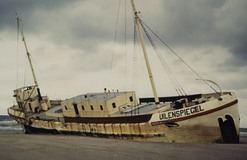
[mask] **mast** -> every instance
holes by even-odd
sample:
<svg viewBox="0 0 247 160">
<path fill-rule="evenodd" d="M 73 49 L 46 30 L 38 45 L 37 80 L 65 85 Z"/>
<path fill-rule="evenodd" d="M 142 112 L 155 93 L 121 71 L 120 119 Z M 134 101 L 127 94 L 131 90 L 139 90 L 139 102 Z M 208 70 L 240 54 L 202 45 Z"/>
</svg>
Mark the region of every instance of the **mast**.
<svg viewBox="0 0 247 160">
<path fill-rule="evenodd" d="M 20 25 L 17 26 L 19 26 L 18 30 L 19 29 L 22 36 L 22 39 L 24 43 L 25 48 L 29 63 L 32 73 L 32 74 L 34 81 L 35 85 L 39 86 L 38 85 L 38 84 L 34 70 L 33 65 L 31 59 L 30 53 L 29 53 L 25 39 L 23 32 L 23 31 Z M 17 22 L 19 25 L 20 21 L 20 20 L 17 16 Z"/>
<path fill-rule="evenodd" d="M 148 70 L 149 78 L 153 92 L 154 97 L 156 106 L 158 107 L 156 108 L 160 108 L 160 104 L 156 89 L 154 81 L 152 72 L 149 61 L 147 54 L 146 48 L 143 36 L 141 29 L 141 26 L 139 18 L 138 13 L 135 7 L 134 0 L 131 0 L 133 10 L 135 18 L 135 23 L 137 26 L 138 36 L 140 40 L 144 56 L 146 64 L 147 70 Z"/>
<path fill-rule="evenodd" d="M 25 48 L 29 63 L 31 69 L 34 82 L 37 87 L 38 97 L 39 101 L 43 100 L 42 99 L 42 98 L 39 87 L 38 88 L 38 83 L 34 70 L 33 65 L 31 60 L 31 56 L 28 50 L 28 49 L 25 39 L 24 35 L 23 30 L 20 24 L 20 19 L 21 18 L 17 17 L 18 28 L 20 31 L 22 38 L 22 39 L 24 43 Z"/>
</svg>

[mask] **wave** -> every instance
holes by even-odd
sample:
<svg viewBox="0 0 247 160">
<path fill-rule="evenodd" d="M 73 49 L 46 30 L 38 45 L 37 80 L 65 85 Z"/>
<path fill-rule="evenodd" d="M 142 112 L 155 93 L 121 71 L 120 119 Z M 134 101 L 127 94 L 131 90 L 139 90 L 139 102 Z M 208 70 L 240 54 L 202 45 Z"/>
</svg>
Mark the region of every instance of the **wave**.
<svg viewBox="0 0 247 160">
<path fill-rule="evenodd" d="M 13 127 L 9 126 L 4 127 L 0 126 L 0 130 L 7 130 L 11 131 L 9 130 L 21 131 L 24 129 L 20 126 Z"/>
<path fill-rule="evenodd" d="M 0 121 L 0 126 L 14 126 L 19 125 L 16 121 L 12 120 L 10 121 Z"/>
<path fill-rule="evenodd" d="M 0 119 L 0 134 L 13 133 L 22 133 L 23 129 L 21 125 L 19 125 L 16 121 L 12 120 L 3 120 L 1 121 Z"/>
<path fill-rule="evenodd" d="M 13 120 L 10 116 L 6 115 L 0 115 L 0 121 L 9 121 Z"/>
</svg>

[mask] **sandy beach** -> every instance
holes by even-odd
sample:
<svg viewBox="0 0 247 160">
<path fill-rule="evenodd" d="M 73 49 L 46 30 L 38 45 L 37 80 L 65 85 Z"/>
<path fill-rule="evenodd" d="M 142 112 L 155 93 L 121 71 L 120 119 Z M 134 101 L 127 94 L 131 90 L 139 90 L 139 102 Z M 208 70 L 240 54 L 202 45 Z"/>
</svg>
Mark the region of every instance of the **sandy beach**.
<svg viewBox="0 0 247 160">
<path fill-rule="evenodd" d="M 26 159 L 47 160 L 65 160 L 72 159 L 70 160 L 93 159 L 112 160 L 116 159 L 121 160 L 154 159 L 154 160 L 163 159 L 179 159 L 188 160 L 192 159 L 209 160 L 225 160 L 229 159 L 234 160 L 247 159 L 247 140 L 243 137 L 240 144 L 186 144 L 164 143 L 141 142 L 126 140 L 120 140 L 77 136 L 57 135 L 36 135 L 14 134 L 2 134 L 0 137 L 0 160 L 16 160 L 20 159 L 22 160 Z"/>
</svg>

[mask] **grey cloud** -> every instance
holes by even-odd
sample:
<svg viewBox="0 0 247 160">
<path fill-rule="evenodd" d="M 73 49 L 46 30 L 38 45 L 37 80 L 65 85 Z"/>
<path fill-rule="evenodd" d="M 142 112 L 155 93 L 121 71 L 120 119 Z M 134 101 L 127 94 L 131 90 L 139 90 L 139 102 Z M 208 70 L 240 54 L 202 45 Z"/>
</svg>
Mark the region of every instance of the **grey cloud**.
<svg viewBox="0 0 247 160">
<path fill-rule="evenodd" d="M 240 67 L 245 66 L 247 66 L 247 48 L 246 46 L 247 42 L 244 42 L 244 41 L 239 44 L 240 45 L 235 46 L 231 49 L 230 50 L 231 54 L 232 53 L 233 57 L 230 61 L 229 59 L 230 63 L 231 63 Z"/>
<path fill-rule="evenodd" d="M 175 48 L 183 46 L 186 47 L 193 47 L 197 48 L 202 47 L 206 48 L 212 46 L 219 46 L 228 50 L 233 57 L 226 63 L 230 63 L 233 67 L 237 67 L 246 66 L 247 56 L 246 50 L 247 34 L 247 26 L 246 15 L 247 1 L 241 0 L 237 1 L 227 0 L 212 1 L 196 0 L 192 0 L 188 1 L 163 1 L 163 16 L 155 27 L 158 28 L 158 32 L 162 35 L 168 39 L 168 40 Z M 157 27 L 162 26 L 164 27 Z"/>
<path fill-rule="evenodd" d="M 67 4 L 68 3 L 66 0 L 62 0 L 56 1 L 57 0 L 51 1 L 44 1 L 24 0 L 17 0 L 19 1 L 14 0 L 10 0 L 8 1 L 1 1 L 0 6 L 0 17 L 1 21 L 0 25 L 0 29 L 6 28 L 10 28 L 15 29 L 16 27 L 14 17 L 15 19 L 15 14 L 17 13 L 24 18 L 26 22 L 30 22 L 28 21 L 35 18 L 37 22 L 39 17 L 34 17 L 33 12 L 34 14 L 35 10 L 47 10 L 45 11 L 53 10 L 57 8 L 61 7 Z M 31 23 L 27 23 L 30 25 L 31 25 Z"/>
<path fill-rule="evenodd" d="M 47 39 L 58 45 L 66 45 L 74 49 L 80 49 L 87 50 L 96 51 L 98 44 L 102 42 L 110 41 L 112 42 L 114 38 L 114 26 L 116 19 L 115 12 L 116 14 L 115 5 L 118 3 L 111 1 L 95 1 L 95 3 L 90 1 L 75 1 L 64 8 L 53 11 L 50 13 L 44 12 L 41 27 L 39 27 L 41 32 L 47 36 Z M 109 2 L 111 2 L 113 6 L 111 6 Z M 47 19 L 44 17 L 49 17 Z"/>
<path fill-rule="evenodd" d="M 237 67 L 246 65 L 245 61 L 247 60 L 245 47 L 247 34 L 247 23 L 245 20 L 247 2 L 243 0 L 236 1 L 226 0 L 209 1 L 199 0 L 182 1 L 178 0 L 169 0 L 160 2 L 162 6 L 156 6 L 157 8 L 153 9 L 149 2 L 143 3 L 140 1 L 136 1 L 139 6 L 140 3 L 140 9 L 144 8 L 141 13 L 142 18 L 154 30 L 163 37 L 167 38 L 176 51 L 176 47 L 202 47 L 219 46 L 227 48 L 233 57 L 227 62 Z M 0 15 L 4 22 L 0 24 L 0 28 L 6 27 L 16 29 L 16 25 L 13 19 L 15 11 L 19 11 L 24 21 L 25 32 L 31 32 L 37 36 L 41 35 L 45 35 L 48 41 L 60 45 L 66 45 L 74 49 L 81 49 L 90 51 L 93 55 L 100 43 L 114 40 L 114 34 L 116 19 L 118 2 L 112 1 L 99 1 L 95 0 L 90 2 L 86 1 L 45 1 L 30 1 L 23 0 L 19 1 L 5 1 L 1 3 Z M 131 41 L 133 32 L 129 34 L 127 41 Z M 150 17 L 157 14 L 159 19 L 152 18 Z M 130 23 L 128 29 L 133 29 Z M 118 41 L 123 42 L 123 39 L 118 39 Z M 123 27 L 123 24 L 119 24 L 119 27 Z M 118 32 L 123 32 L 123 30 L 118 30 Z M 130 12 L 129 19 L 132 16 Z M 146 6 L 150 5 L 150 9 Z"/>
</svg>

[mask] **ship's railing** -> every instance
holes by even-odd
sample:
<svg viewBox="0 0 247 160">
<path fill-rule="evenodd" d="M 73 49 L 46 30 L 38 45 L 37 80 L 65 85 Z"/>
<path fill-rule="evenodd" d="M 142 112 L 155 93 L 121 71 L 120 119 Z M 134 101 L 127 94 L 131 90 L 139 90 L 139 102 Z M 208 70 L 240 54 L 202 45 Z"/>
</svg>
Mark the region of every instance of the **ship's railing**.
<svg viewBox="0 0 247 160">
<path fill-rule="evenodd" d="M 13 109 L 17 107 L 13 106 L 9 108 L 8 109 L 8 113 L 11 117 L 12 116 L 20 118 L 25 118 L 25 116 L 24 112 L 19 111 L 15 109 Z"/>
</svg>

